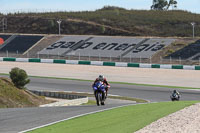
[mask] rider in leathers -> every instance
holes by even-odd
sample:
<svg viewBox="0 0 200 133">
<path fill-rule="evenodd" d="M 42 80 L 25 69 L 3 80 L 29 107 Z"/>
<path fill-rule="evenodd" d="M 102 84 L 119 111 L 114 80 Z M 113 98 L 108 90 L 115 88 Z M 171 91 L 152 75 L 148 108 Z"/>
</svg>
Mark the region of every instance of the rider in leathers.
<svg viewBox="0 0 200 133">
<path fill-rule="evenodd" d="M 178 98 L 180 98 L 180 94 L 177 90 L 173 90 L 172 95 L 172 96 L 177 95 L 178 95 Z"/>
<path fill-rule="evenodd" d="M 105 84 L 103 85 L 106 85 L 105 89 L 106 91 L 106 96 L 107 98 L 108 89 L 110 88 L 110 84 L 107 82 L 106 77 L 105 79 L 103 75 L 99 75 L 98 79 L 97 77 L 92 86 L 93 87 L 96 82 L 101 81 Z"/>
</svg>

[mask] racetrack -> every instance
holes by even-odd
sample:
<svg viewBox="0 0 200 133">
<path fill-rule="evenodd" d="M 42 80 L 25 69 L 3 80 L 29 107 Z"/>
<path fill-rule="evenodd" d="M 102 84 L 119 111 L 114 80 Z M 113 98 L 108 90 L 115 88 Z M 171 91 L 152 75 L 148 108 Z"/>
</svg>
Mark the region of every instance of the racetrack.
<svg viewBox="0 0 200 133">
<path fill-rule="evenodd" d="M 108 104 L 105 106 L 97 107 L 96 105 L 84 106 L 62 107 L 35 108 L 13 109 L 0 109 L 0 132 L 17 132 L 35 127 L 53 122 L 59 120 L 65 119 L 74 116 L 90 112 L 97 111 L 103 109 L 114 107 L 122 105 L 125 105 L 125 103 L 121 104 L 120 102 L 115 104 Z M 108 93 L 123 96 L 134 97 L 141 98 L 149 100 L 153 102 L 160 101 L 170 101 L 169 97 L 172 90 L 172 88 L 155 87 L 143 86 L 128 85 L 120 84 L 111 84 L 111 89 Z M 74 81 L 58 79 L 31 78 L 31 83 L 27 86 L 29 89 L 42 90 L 66 91 L 92 92 L 91 86 L 92 82 L 80 81 Z M 180 90 L 182 96 L 181 100 L 199 100 L 199 96 L 200 92 L 193 90 Z M 48 64 L 50 69 L 56 65 Z M 31 68 L 33 73 L 39 73 L 33 70 L 35 68 Z M 88 66 L 88 71 L 90 71 L 91 66 Z M 42 76 L 46 76 L 44 72 Z M 71 71 L 71 75 L 74 73 Z M 3 70 L 8 69 L 7 67 Z M 110 69 L 112 68 L 114 67 L 110 67 Z M 132 75 L 128 75 L 129 77 Z M 37 63 L 36 66 L 37 68 Z M 82 66 L 85 67 L 87 66 Z M 183 70 L 186 71 L 188 70 Z M 142 75 L 137 75 L 140 76 Z"/>
</svg>

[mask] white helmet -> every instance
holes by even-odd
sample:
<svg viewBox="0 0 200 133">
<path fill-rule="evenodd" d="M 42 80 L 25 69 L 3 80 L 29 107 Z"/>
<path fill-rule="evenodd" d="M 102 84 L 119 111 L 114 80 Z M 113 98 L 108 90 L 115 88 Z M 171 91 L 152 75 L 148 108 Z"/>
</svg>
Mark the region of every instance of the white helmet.
<svg viewBox="0 0 200 133">
<path fill-rule="evenodd" d="M 98 79 L 101 81 L 105 80 L 104 79 L 104 76 L 103 75 L 99 75 Z"/>
</svg>

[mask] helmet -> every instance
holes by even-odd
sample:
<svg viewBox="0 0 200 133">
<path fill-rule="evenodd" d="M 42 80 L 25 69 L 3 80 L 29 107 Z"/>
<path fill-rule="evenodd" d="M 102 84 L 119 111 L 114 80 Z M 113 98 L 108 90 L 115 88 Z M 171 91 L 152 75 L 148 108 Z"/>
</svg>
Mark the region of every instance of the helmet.
<svg viewBox="0 0 200 133">
<path fill-rule="evenodd" d="M 99 75 L 98 79 L 101 81 L 105 80 L 104 79 L 104 76 L 103 75 Z"/>
<path fill-rule="evenodd" d="M 174 90 L 172 91 L 175 93 L 178 91 Z"/>
</svg>

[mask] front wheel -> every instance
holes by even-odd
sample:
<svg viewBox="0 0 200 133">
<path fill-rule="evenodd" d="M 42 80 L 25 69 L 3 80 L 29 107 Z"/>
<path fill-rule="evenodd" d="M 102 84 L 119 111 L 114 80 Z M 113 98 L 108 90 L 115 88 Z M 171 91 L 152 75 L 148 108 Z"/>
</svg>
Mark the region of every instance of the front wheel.
<svg viewBox="0 0 200 133">
<path fill-rule="evenodd" d="M 96 103 L 98 107 L 100 104 L 100 93 L 98 92 L 97 91 L 95 95 L 96 99 Z"/>
</svg>

